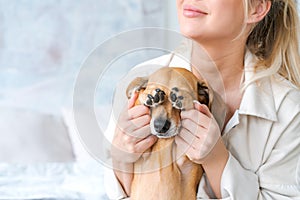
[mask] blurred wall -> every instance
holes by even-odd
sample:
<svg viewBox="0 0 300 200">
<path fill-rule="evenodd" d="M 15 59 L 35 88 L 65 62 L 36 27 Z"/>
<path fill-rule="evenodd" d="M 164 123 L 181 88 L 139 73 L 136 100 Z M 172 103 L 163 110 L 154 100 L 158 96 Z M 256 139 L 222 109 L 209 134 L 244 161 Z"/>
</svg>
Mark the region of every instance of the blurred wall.
<svg viewBox="0 0 300 200">
<path fill-rule="evenodd" d="M 52 161 L 73 160 L 73 154 L 66 123 L 72 119 L 63 119 L 62 108 L 70 109 L 72 104 L 72 96 L 75 80 L 83 62 L 92 50 L 108 39 L 121 32 L 143 27 L 170 27 L 169 16 L 171 12 L 167 7 L 169 2 L 157 0 L 46 0 L 0 0 L 0 7 L 0 137 L 7 139 L 0 142 L 0 161 L 29 161 Z M 72 118 L 67 113 L 65 117 Z M 132 60 L 137 60 L 134 56 Z M 108 77 L 108 82 L 112 80 Z"/>
<path fill-rule="evenodd" d="M 158 0 L 113 0 L 42 0 L 0 0 L 0 105 L 25 108 L 53 114 L 57 113 L 64 104 L 69 96 L 73 86 L 74 80 L 83 61 L 95 47 L 112 36 L 123 31 L 145 26 L 164 27 L 168 25 L 168 14 L 165 2 Z"/>
<path fill-rule="evenodd" d="M 149 1 L 145 0 L 74 0 L 0 0 L 0 105 L 19 107 L 31 109 L 49 113 L 57 113 L 66 102 L 66 94 L 70 95 L 73 86 L 74 80 L 83 61 L 94 48 L 112 36 L 122 31 L 129 30 L 140 27 L 163 27 L 178 31 L 178 27 L 175 0 L 153 0 Z"/>
</svg>

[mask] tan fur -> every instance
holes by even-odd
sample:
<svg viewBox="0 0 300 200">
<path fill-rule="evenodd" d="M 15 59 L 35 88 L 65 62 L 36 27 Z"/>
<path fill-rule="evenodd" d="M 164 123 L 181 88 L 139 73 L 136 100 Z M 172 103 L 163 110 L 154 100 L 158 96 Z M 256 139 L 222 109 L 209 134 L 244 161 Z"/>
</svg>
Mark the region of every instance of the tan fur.
<svg viewBox="0 0 300 200">
<path fill-rule="evenodd" d="M 134 165 L 134 177 L 131 189 L 131 200 L 171 200 L 196 199 L 197 188 L 203 172 L 201 165 L 196 164 L 189 160 L 186 156 L 182 156 L 177 152 L 176 145 L 173 137 L 165 139 L 160 139 L 146 152 L 142 156 Z M 173 87 L 180 88 L 185 98 L 184 107 L 187 110 L 193 108 L 193 100 L 198 100 L 204 102 L 203 96 L 198 96 L 198 84 L 206 85 L 209 89 L 209 99 L 208 106 L 210 107 L 213 100 L 213 92 L 204 80 L 199 81 L 191 72 L 182 68 L 173 68 L 166 67 L 155 72 L 149 77 L 136 78 L 128 87 L 127 92 L 129 98 L 134 89 L 139 91 L 139 97 L 136 104 L 142 104 L 147 96 L 147 94 L 153 94 L 156 88 L 162 89 L 168 95 Z M 166 100 L 160 105 L 151 110 L 151 117 L 154 118 L 166 111 L 167 119 L 171 118 L 178 127 L 180 123 L 180 109 L 174 109 L 170 101 Z M 188 179 L 183 179 L 183 174 L 188 174 Z"/>
<path fill-rule="evenodd" d="M 136 200 L 177 200 L 190 199 L 188 200 L 196 199 L 197 187 L 198 184 L 202 175 L 202 170 L 201 166 L 194 163 L 189 160 L 186 156 L 182 156 L 179 162 L 184 163 L 190 167 L 184 171 L 182 170 L 180 165 L 176 161 L 172 162 L 174 158 L 174 148 L 175 150 L 174 138 L 169 139 L 159 139 L 152 149 L 151 152 L 155 151 L 157 155 L 150 155 L 145 158 L 143 157 L 136 162 L 134 167 L 135 171 L 134 178 L 132 183 L 131 194 L 131 199 Z M 182 177 L 182 173 L 188 173 L 190 179 L 184 180 Z M 153 169 L 158 169 L 157 171 L 153 171 Z M 160 150 L 165 149 L 162 151 Z"/>
</svg>

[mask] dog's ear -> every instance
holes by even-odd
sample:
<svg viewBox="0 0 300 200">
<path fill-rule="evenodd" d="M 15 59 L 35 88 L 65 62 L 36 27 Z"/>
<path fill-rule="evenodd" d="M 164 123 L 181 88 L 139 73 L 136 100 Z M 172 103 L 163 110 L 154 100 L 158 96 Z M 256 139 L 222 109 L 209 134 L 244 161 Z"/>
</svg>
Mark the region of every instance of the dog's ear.
<svg viewBox="0 0 300 200">
<path fill-rule="evenodd" d="M 136 78 L 129 84 L 127 88 L 126 93 L 128 99 L 130 98 L 133 92 L 138 91 L 138 92 L 141 91 L 141 90 L 146 88 L 148 81 L 148 77 L 138 77 Z"/>
<path fill-rule="evenodd" d="M 198 101 L 203 104 L 206 104 L 210 110 L 217 122 L 221 131 L 222 131 L 225 121 L 225 120 L 227 109 L 226 105 L 221 96 L 212 89 L 207 82 L 203 80 L 198 82 Z"/>
<path fill-rule="evenodd" d="M 202 80 L 203 81 L 198 81 L 197 86 L 198 101 L 202 104 L 204 104 L 208 106 L 210 109 L 210 104 L 212 97 L 212 95 L 210 95 L 210 89 L 206 81 Z"/>
</svg>

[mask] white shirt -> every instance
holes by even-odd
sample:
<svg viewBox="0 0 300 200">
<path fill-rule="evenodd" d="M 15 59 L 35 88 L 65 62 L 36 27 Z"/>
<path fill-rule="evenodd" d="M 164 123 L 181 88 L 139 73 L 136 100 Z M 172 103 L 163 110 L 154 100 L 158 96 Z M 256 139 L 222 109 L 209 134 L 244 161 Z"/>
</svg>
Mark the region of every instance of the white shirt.
<svg viewBox="0 0 300 200">
<path fill-rule="evenodd" d="M 263 79 L 259 84 L 253 83 L 245 89 L 239 109 L 235 113 L 226 126 L 222 134 L 223 140 L 230 154 L 222 175 L 221 182 L 221 187 L 222 199 L 231 200 L 273 200 L 300 199 L 300 91 L 289 82 L 277 74 L 273 77 Z M 105 175 L 106 192 L 110 199 L 122 199 L 126 197 L 112 170 L 107 168 Z M 189 64 L 176 56 L 167 55 L 147 62 L 146 64 L 152 63 L 173 66 L 180 66 L 189 69 L 191 69 Z M 212 199 L 213 195 L 204 175 L 200 182 L 198 190 L 197 199 Z M 245 68 L 244 79 L 247 81 L 253 74 L 254 59 L 252 55 L 248 53 L 245 58 Z M 112 135 L 115 133 L 111 132 L 106 134 Z M 190 54 L 189 50 L 186 54 Z M 115 130 L 111 128 L 107 130 Z"/>
</svg>

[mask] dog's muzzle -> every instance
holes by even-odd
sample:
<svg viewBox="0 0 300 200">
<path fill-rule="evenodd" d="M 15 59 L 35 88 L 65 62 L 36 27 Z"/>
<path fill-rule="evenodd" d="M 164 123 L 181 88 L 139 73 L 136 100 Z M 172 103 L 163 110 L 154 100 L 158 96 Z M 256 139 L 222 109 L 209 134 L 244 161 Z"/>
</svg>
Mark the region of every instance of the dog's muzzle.
<svg viewBox="0 0 300 200">
<path fill-rule="evenodd" d="M 174 121 L 160 117 L 158 117 L 160 118 L 152 119 L 150 123 L 151 131 L 152 134 L 157 136 L 159 138 L 169 138 L 174 136 L 178 134 L 181 127 L 181 125 L 180 124 L 176 125 Z"/>
<path fill-rule="evenodd" d="M 157 133 L 163 134 L 165 133 L 170 129 L 171 123 L 170 121 L 162 118 L 157 118 L 159 119 L 155 119 L 154 122 L 154 128 Z"/>
</svg>

